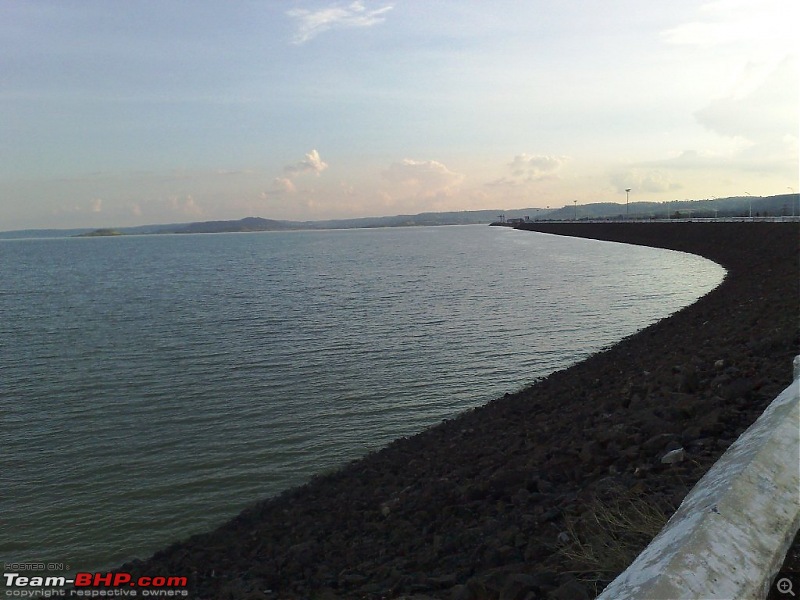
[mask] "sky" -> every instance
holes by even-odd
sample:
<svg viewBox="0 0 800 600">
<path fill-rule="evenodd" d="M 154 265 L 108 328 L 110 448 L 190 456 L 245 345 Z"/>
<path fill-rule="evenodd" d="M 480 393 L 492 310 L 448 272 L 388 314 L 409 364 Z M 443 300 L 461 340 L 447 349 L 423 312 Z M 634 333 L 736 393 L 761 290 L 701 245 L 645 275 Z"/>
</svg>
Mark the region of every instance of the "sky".
<svg viewBox="0 0 800 600">
<path fill-rule="evenodd" d="M 798 192 L 799 69 L 796 36 L 800 6 L 795 0 L 671 0 L 667 2 L 576 0 L 344 0 L 0 0 L 0 229 L 102 227 L 260 217 L 277 219 L 310 220 L 462 210 L 560 207 L 597 202 L 624 202 L 627 187 L 631 200 L 661 201 Z"/>
</svg>

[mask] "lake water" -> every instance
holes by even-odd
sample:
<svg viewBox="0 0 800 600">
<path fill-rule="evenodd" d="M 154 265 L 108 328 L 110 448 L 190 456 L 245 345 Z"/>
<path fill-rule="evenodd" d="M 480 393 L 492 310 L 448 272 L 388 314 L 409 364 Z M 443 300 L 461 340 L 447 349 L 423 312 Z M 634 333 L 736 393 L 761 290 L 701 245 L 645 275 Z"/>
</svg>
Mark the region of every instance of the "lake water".
<svg viewBox="0 0 800 600">
<path fill-rule="evenodd" d="M 529 383 L 605 347 L 688 304 L 718 285 L 725 272 L 710 261 L 682 253 L 482 226 L 240 234 L 148 236 L 0 241 L 0 561 L 65 562 L 70 570 L 103 568 L 147 555 L 176 539 L 213 528 L 255 501 L 302 483 L 308 478 Z"/>
</svg>

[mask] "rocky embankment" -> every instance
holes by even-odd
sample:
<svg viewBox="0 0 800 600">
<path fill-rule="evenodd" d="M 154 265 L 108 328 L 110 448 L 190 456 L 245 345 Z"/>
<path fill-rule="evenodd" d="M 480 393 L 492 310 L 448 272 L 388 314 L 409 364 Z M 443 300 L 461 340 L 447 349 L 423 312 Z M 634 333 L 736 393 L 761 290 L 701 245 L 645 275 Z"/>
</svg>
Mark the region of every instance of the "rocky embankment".
<svg viewBox="0 0 800 600">
<path fill-rule="evenodd" d="M 461 599 L 590 598 L 619 572 L 713 462 L 792 380 L 792 358 L 798 351 L 800 232 L 796 223 L 530 224 L 527 229 L 682 250 L 706 256 L 729 270 L 722 285 L 691 306 L 572 367 L 553 374 L 524 391 L 498 399 L 412 437 L 402 439 L 335 472 L 249 508 L 217 530 L 175 544 L 148 559 L 121 567 L 143 575 L 189 575 L 196 598 L 395 598 L 405 596 Z"/>
</svg>

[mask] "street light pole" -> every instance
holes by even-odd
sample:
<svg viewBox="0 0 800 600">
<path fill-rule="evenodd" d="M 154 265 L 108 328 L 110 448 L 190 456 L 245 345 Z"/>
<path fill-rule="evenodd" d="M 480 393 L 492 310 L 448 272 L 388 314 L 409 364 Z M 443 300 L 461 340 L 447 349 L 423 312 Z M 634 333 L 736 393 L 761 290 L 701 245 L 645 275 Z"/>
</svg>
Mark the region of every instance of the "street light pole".
<svg viewBox="0 0 800 600">
<path fill-rule="evenodd" d="M 573 201 L 575 206 L 574 209 L 574 220 L 578 221 L 577 220 L 577 200 L 575 200 Z"/>
<path fill-rule="evenodd" d="M 629 211 L 629 193 L 631 190 L 631 188 L 628 188 L 625 190 L 626 194 L 626 219 L 628 219 Z"/>
</svg>

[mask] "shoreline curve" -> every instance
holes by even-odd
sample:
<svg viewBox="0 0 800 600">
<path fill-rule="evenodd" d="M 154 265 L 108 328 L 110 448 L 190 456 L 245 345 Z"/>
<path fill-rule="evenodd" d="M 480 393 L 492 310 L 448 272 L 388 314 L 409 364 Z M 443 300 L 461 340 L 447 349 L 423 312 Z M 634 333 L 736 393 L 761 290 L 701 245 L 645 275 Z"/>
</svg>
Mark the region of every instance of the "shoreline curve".
<svg viewBox="0 0 800 600">
<path fill-rule="evenodd" d="M 568 368 L 556 372 L 528 388 L 505 396 L 370 454 L 332 473 L 254 505 L 212 532 L 197 535 L 118 569 L 141 575 L 188 575 L 193 598 L 393 598 L 414 594 L 466 600 L 528 592 L 544 597 L 586 597 L 599 591 L 574 578 L 578 568 L 562 550 L 570 544 L 569 526 L 599 499 L 629 494 L 655 505 L 676 507 L 690 488 L 792 379 L 791 361 L 800 343 L 797 316 L 800 312 L 800 231 L 795 223 L 527 223 L 519 229 L 665 248 L 698 254 L 719 264 L 728 271 L 722 283 L 695 303 Z M 674 447 L 683 448 L 687 459 L 666 465 L 660 459 Z M 610 581 L 617 573 L 594 574 L 597 581 Z"/>
</svg>

